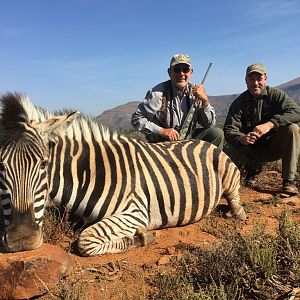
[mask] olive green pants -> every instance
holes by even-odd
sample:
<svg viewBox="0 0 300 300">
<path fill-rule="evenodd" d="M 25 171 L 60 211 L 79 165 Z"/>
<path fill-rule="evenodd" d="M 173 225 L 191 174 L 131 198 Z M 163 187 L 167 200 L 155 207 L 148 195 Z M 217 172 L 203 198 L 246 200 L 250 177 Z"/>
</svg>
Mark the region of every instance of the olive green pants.
<svg viewBox="0 0 300 300">
<path fill-rule="evenodd" d="M 256 162 L 266 162 L 275 161 L 281 159 L 282 163 L 282 180 L 292 181 L 294 180 L 297 172 L 297 168 L 300 146 L 299 126 L 296 124 L 292 124 L 284 127 L 279 127 L 263 136 L 252 145 L 242 145 L 234 146 L 230 144 L 225 144 L 224 150 L 236 164 L 240 167 L 241 163 L 245 165 L 246 171 L 255 168 Z"/>
<path fill-rule="evenodd" d="M 221 150 L 223 150 L 224 140 L 224 133 L 222 129 L 215 127 L 211 127 L 213 128 L 195 128 L 192 133 L 192 138 L 195 139 L 203 140 L 215 145 L 216 146 Z"/>
</svg>

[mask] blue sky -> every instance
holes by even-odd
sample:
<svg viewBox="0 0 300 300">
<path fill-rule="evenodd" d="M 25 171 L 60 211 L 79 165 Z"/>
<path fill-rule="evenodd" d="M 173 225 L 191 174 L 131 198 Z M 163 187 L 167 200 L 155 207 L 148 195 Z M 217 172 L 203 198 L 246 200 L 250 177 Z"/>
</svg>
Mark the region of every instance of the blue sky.
<svg viewBox="0 0 300 300">
<path fill-rule="evenodd" d="M 0 3 L 0 93 L 15 91 L 26 93 L 34 103 L 51 111 L 66 108 L 73 108 L 96 117 L 106 110 L 131 101 L 143 99 L 147 90 L 160 82 L 168 79 L 167 70 L 171 56 L 176 53 L 186 53 L 191 55 L 194 71 L 191 82 L 200 82 L 209 63 L 213 64 L 205 83 L 207 94 L 212 95 L 221 95 L 242 92 L 245 88 L 244 79 L 246 66 L 257 61 L 266 64 L 269 77 L 269 85 L 274 86 L 288 81 L 300 76 L 300 0 L 268 0 L 264 1 L 242 0 L 233 1 L 219 0 L 202 1 L 154 0 L 112 0 L 108 1 L 84 0 L 11 0 Z"/>
</svg>

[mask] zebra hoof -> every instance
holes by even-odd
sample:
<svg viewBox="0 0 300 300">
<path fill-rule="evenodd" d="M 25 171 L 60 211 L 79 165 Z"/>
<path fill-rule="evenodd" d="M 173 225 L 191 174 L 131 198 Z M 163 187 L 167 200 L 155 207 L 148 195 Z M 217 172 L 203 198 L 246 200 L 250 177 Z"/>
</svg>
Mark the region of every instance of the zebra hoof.
<svg viewBox="0 0 300 300">
<path fill-rule="evenodd" d="M 245 220 L 247 216 L 246 215 L 244 208 L 240 205 L 236 205 L 232 207 L 231 211 L 235 218 L 239 220 Z"/>
<path fill-rule="evenodd" d="M 138 228 L 136 234 L 134 237 L 134 245 L 137 247 L 139 247 L 150 244 L 151 243 L 155 240 L 155 238 L 152 233 L 148 232 L 146 229 Z"/>
<path fill-rule="evenodd" d="M 245 212 L 243 208 L 242 206 L 238 213 L 235 213 L 234 215 L 236 219 L 241 220 L 242 220 L 242 221 L 246 219 L 246 217 L 247 217 Z"/>
</svg>

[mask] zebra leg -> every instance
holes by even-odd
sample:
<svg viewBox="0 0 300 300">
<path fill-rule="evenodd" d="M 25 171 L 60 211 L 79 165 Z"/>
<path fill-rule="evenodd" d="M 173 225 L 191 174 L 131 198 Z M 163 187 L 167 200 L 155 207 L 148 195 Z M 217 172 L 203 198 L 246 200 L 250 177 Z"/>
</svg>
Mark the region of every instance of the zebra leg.
<svg viewBox="0 0 300 300">
<path fill-rule="evenodd" d="M 145 245 L 147 245 L 151 243 L 155 240 L 155 238 L 152 233 L 148 232 L 146 229 L 142 228 L 138 228 L 134 237 L 134 247 L 141 247 Z"/>
<path fill-rule="evenodd" d="M 246 218 L 246 214 L 243 207 L 240 203 L 240 197 L 239 193 L 232 193 L 230 194 L 224 195 L 230 207 L 231 212 L 237 219 L 241 220 L 245 220 Z"/>
<path fill-rule="evenodd" d="M 146 230 L 146 225 L 142 225 L 141 219 L 141 215 L 137 216 L 135 211 L 135 216 L 131 211 L 131 214 L 127 212 L 123 212 L 121 213 L 112 215 L 112 216 L 104 218 L 99 222 L 92 225 L 85 229 L 80 235 L 78 243 L 78 247 L 82 256 L 89 256 L 100 255 L 106 253 L 119 253 L 124 252 L 133 247 L 139 247 L 151 243 L 154 239 L 153 235 Z M 139 222 L 137 222 L 137 218 L 139 218 Z"/>
</svg>

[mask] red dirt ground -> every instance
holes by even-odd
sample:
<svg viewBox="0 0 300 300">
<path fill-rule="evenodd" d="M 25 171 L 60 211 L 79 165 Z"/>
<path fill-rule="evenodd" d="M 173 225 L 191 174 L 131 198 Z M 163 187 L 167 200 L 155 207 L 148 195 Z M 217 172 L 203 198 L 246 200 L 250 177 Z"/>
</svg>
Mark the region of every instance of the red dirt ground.
<svg viewBox="0 0 300 300">
<path fill-rule="evenodd" d="M 120 254 L 109 254 L 96 257 L 81 257 L 74 254 L 70 254 L 74 262 L 74 267 L 70 274 L 63 283 L 66 289 L 66 293 L 72 293 L 71 298 L 84 299 L 147 299 L 146 293 L 151 291 L 151 287 L 147 284 L 147 279 L 151 278 L 158 272 L 162 273 L 168 269 L 168 264 L 171 260 L 179 258 L 181 254 L 176 251 L 175 247 L 179 242 L 205 247 L 211 246 L 217 241 L 217 237 L 201 230 L 208 220 L 205 219 L 200 222 L 183 227 L 159 230 L 154 233 L 156 238 L 153 244 L 139 248 L 133 249 L 126 253 Z M 239 224 L 241 233 L 246 233 L 252 230 L 254 224 L 265 221 L 268 232 L 275 233 L 278 225 L 277 217 L 286 207 L 290 210 L 292 219 L 300 224 L 300 197 L 285 197 L 281 195 L 279 204 L 274 201 L 279 194 L 281 183 L 280 174 L 274 171 L 269 171 L 261 174 L 257 185 L 255 189 L 241 187 L 241 201 L 245 206 L 248 211 L 247 219 Z M 40 299 L 56 299 L 57 291 L 52 291 L 52 295 L 45 295 Z M 226 222 L 226 218 L 217 216 L 214 219 L 221 224 Z M 62 288 L 61 284 L 58 289 Z M 222 199 L 221 203 L 225 203 Z"/>
<path fill-rule="evenodd" d="M 200 222 L 183 227 L 158 230 L 154 233 L 157 239 L 150 245 L 134 249 L 122 254 L 109 254 L 96 257 L 81 257 L 73 253 L 69 253 L 75 265 L 67 277 L 61 281 L 55 289 L 51 289 L 47 294 L 36 299 L 46 300 L 51 299 L 78 299 L 82 300 L 105 299 L 146 299 L 153 288 L 149 285 L 149 281 L 154 275 L 170 270 L 170 261 L 178 259 L 182 254 L 174 248 L 180 243 L 192 244 L 202 247 L 209 247 L 219 240 L 216 236 L 203 230 L 210 218 L 209 216 Z M 241 188 L 241 201 L 248 212 L 246 220 L 242 222 L 236 221 L 237 228 L 243 234 L 249 233 L 257 222 L 265 222 L 268 232 L 275 233 L 278 225 L 277 217 L 286 207 L 290 210 L 292 219 L 300 225 L 300 197 L 279 197 L 281 183 L 280 174 L 274 171 L 268 171 L 261 174 L 255 189 Z M 217 215 L 212 218 L 220 226 L 224 226 L 230 219 Z M 59 297 L 63 289 L 65 294 Z M 223 198 L 220 204 L 225 204 Z M 69 243 L 66 241 L 61 247 Z"/>
</svg>

